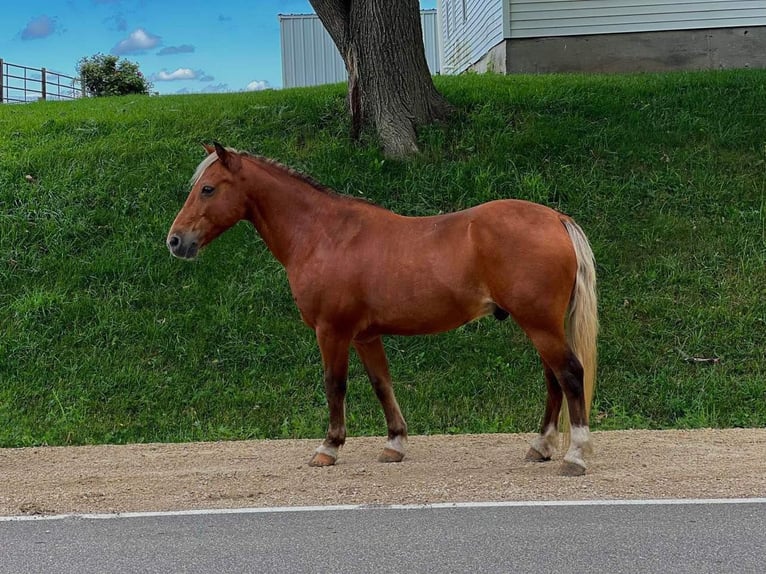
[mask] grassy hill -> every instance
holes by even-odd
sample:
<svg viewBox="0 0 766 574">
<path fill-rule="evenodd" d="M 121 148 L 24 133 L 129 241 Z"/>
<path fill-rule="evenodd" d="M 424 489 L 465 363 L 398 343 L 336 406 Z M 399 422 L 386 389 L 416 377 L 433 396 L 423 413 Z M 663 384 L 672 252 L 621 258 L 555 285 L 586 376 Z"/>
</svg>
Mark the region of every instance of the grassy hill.
<svg viewBox="0 0 766 574">
<path fill-rule="evenodd" d="M 766 71 L 616 76 L 470 76 L 438 78 L 438 87 L 459 110 L 452 121 L 421 132 L 422 155 L 406 162 L 384 161 L 371 138 L 358 145 L 348 142 L 343 86 L 243 94 L 116 98 L 0 106 L 0 446 L 323 436 L 327 422 L 319 355 L 312 333 L 300 323 L 283 271 L 247 224 L 240 224 L 216 241 L 195 264 L 172 259 L 164 245 L 165 235 L 188 190 L 187 182 L 204 153 L 199 142 L 217 141 L 278 159 L 345 194 L 364 197 L 401 213 L 419 215 L 459 209 L 495 198 L 516 197 L 544 203 L 573 215 L 590 237 L 598 263 L 601 319 L 600 368 L 592 425 L 599 429 L 766 425 Z M 489 318 L 441 336 L 386 339 L 395 387 L 411 433 L 535 431 L 544 406 L 544 383 L 536 355 L 515 324 Z M 357 360 L 352 358 L 347 415 L 350 435 L 385 434 L 384 418 Z M 689 357 L 720 358 L 718 363 L 687 361 Z"/>
</svg>

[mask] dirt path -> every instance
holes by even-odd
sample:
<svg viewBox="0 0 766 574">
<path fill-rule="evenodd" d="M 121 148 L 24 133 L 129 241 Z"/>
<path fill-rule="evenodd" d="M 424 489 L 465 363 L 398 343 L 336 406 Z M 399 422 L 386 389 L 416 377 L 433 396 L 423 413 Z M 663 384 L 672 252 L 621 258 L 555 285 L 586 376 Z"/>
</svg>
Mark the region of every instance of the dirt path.
<svg viewBox="0 0 766 574">
<path fill-rule="evenodd" d="M 335 467 L 320 469 L 306 466 L 317 440 L 244 441 L 240 442 L 80 447 L 48 447 L 21 449 L 0 449 L 0 515 L 176 510 L 183 509 L 338 504 L 386 504 L 505 500 L 766 497 L 766 429 L 734 429 L 683 431 L 617 431 L 593 433 L 595 450 L 587 476 L 575 478 L 557 476 L 558 461 L 543 464 L 523 462 L 523 454 L 532 435 L 507 434 L 411 437 L 407 457 L 402 464 L 378 464 L 375 459 L 384 441 L 380 438 L 350 438 Z"/>
</svg>

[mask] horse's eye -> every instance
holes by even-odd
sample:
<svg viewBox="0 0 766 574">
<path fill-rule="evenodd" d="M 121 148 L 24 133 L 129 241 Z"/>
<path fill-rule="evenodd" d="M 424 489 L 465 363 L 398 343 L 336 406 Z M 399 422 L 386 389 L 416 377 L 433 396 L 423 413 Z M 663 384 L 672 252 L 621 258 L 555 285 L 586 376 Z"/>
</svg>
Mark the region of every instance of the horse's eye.
<svg viewBox="0 0 766 574">
<path fill-rule="evenodd" d="M 214 187 L 207 185 L 206 185 L 202 187 L 201 191 L 201 195 L 205 197 L 209 197 L 210 196 L 214 193 L 215 189 Z"/>
</svg>

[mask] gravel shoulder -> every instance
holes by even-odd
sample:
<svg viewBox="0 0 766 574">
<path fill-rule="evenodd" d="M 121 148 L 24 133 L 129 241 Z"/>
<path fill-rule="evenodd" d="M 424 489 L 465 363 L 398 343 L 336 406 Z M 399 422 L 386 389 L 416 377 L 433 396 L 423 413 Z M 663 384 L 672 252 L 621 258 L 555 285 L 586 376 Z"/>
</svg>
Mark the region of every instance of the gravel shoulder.
<svg viewBox="0 0 766 574">
<path fill-rule="evenodd" d="M 234 442 L 0 449 L 0 516 L 75 513 L 100 513 L 225 508 L 357 504 L 422 504 L 442 502 L 543 500 L 703 498 L 739 498 L 766 497 L 766 429 L 705 429 L 689 431 L 610 431 L 593 433 L 594 450 L 586 476 L 574 478 L 558 476 L 559 457 L 548 463 L 526 463 L 523 457 L 532 434 L 500 434 L 410 437 L 407 456 L 401 464 L 385 464 L 375 461 L 384 438 L 350 438 L 333 468 L 310 468 L 307 463 L 318 440 L 238 441 Z"/>
</svg>

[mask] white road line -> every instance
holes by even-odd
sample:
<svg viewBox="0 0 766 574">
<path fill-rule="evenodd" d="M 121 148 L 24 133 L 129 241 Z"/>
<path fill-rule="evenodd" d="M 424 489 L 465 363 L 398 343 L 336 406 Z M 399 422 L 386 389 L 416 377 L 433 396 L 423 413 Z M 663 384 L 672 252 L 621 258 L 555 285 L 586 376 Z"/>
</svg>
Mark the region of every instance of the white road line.
<svg viewBox="0 0 766 574">
<path fill-rule="evenodd" d="M 593 506 L 702 505 L 737 504 L 766 504 L 766 498 L 719 498 L 715 499 L 659 499 L 639 500 L 639 499 L 539 501 L 464 502 L 420 504 L 362 504 L 358 505 L 262 507 L 223 509 L 206 509 L 167 511 L 108 513 L 41 515 L 0 516 L 0 522 L 46 521 L 72 519 L 85 520 L 103 520 L 123 518 L 162 517 L 176 517 L 210 515 L 287 513 L 296 512 L 316 512 L 366 510 L 419 510 L 473 508 Z"/>
</svg>

